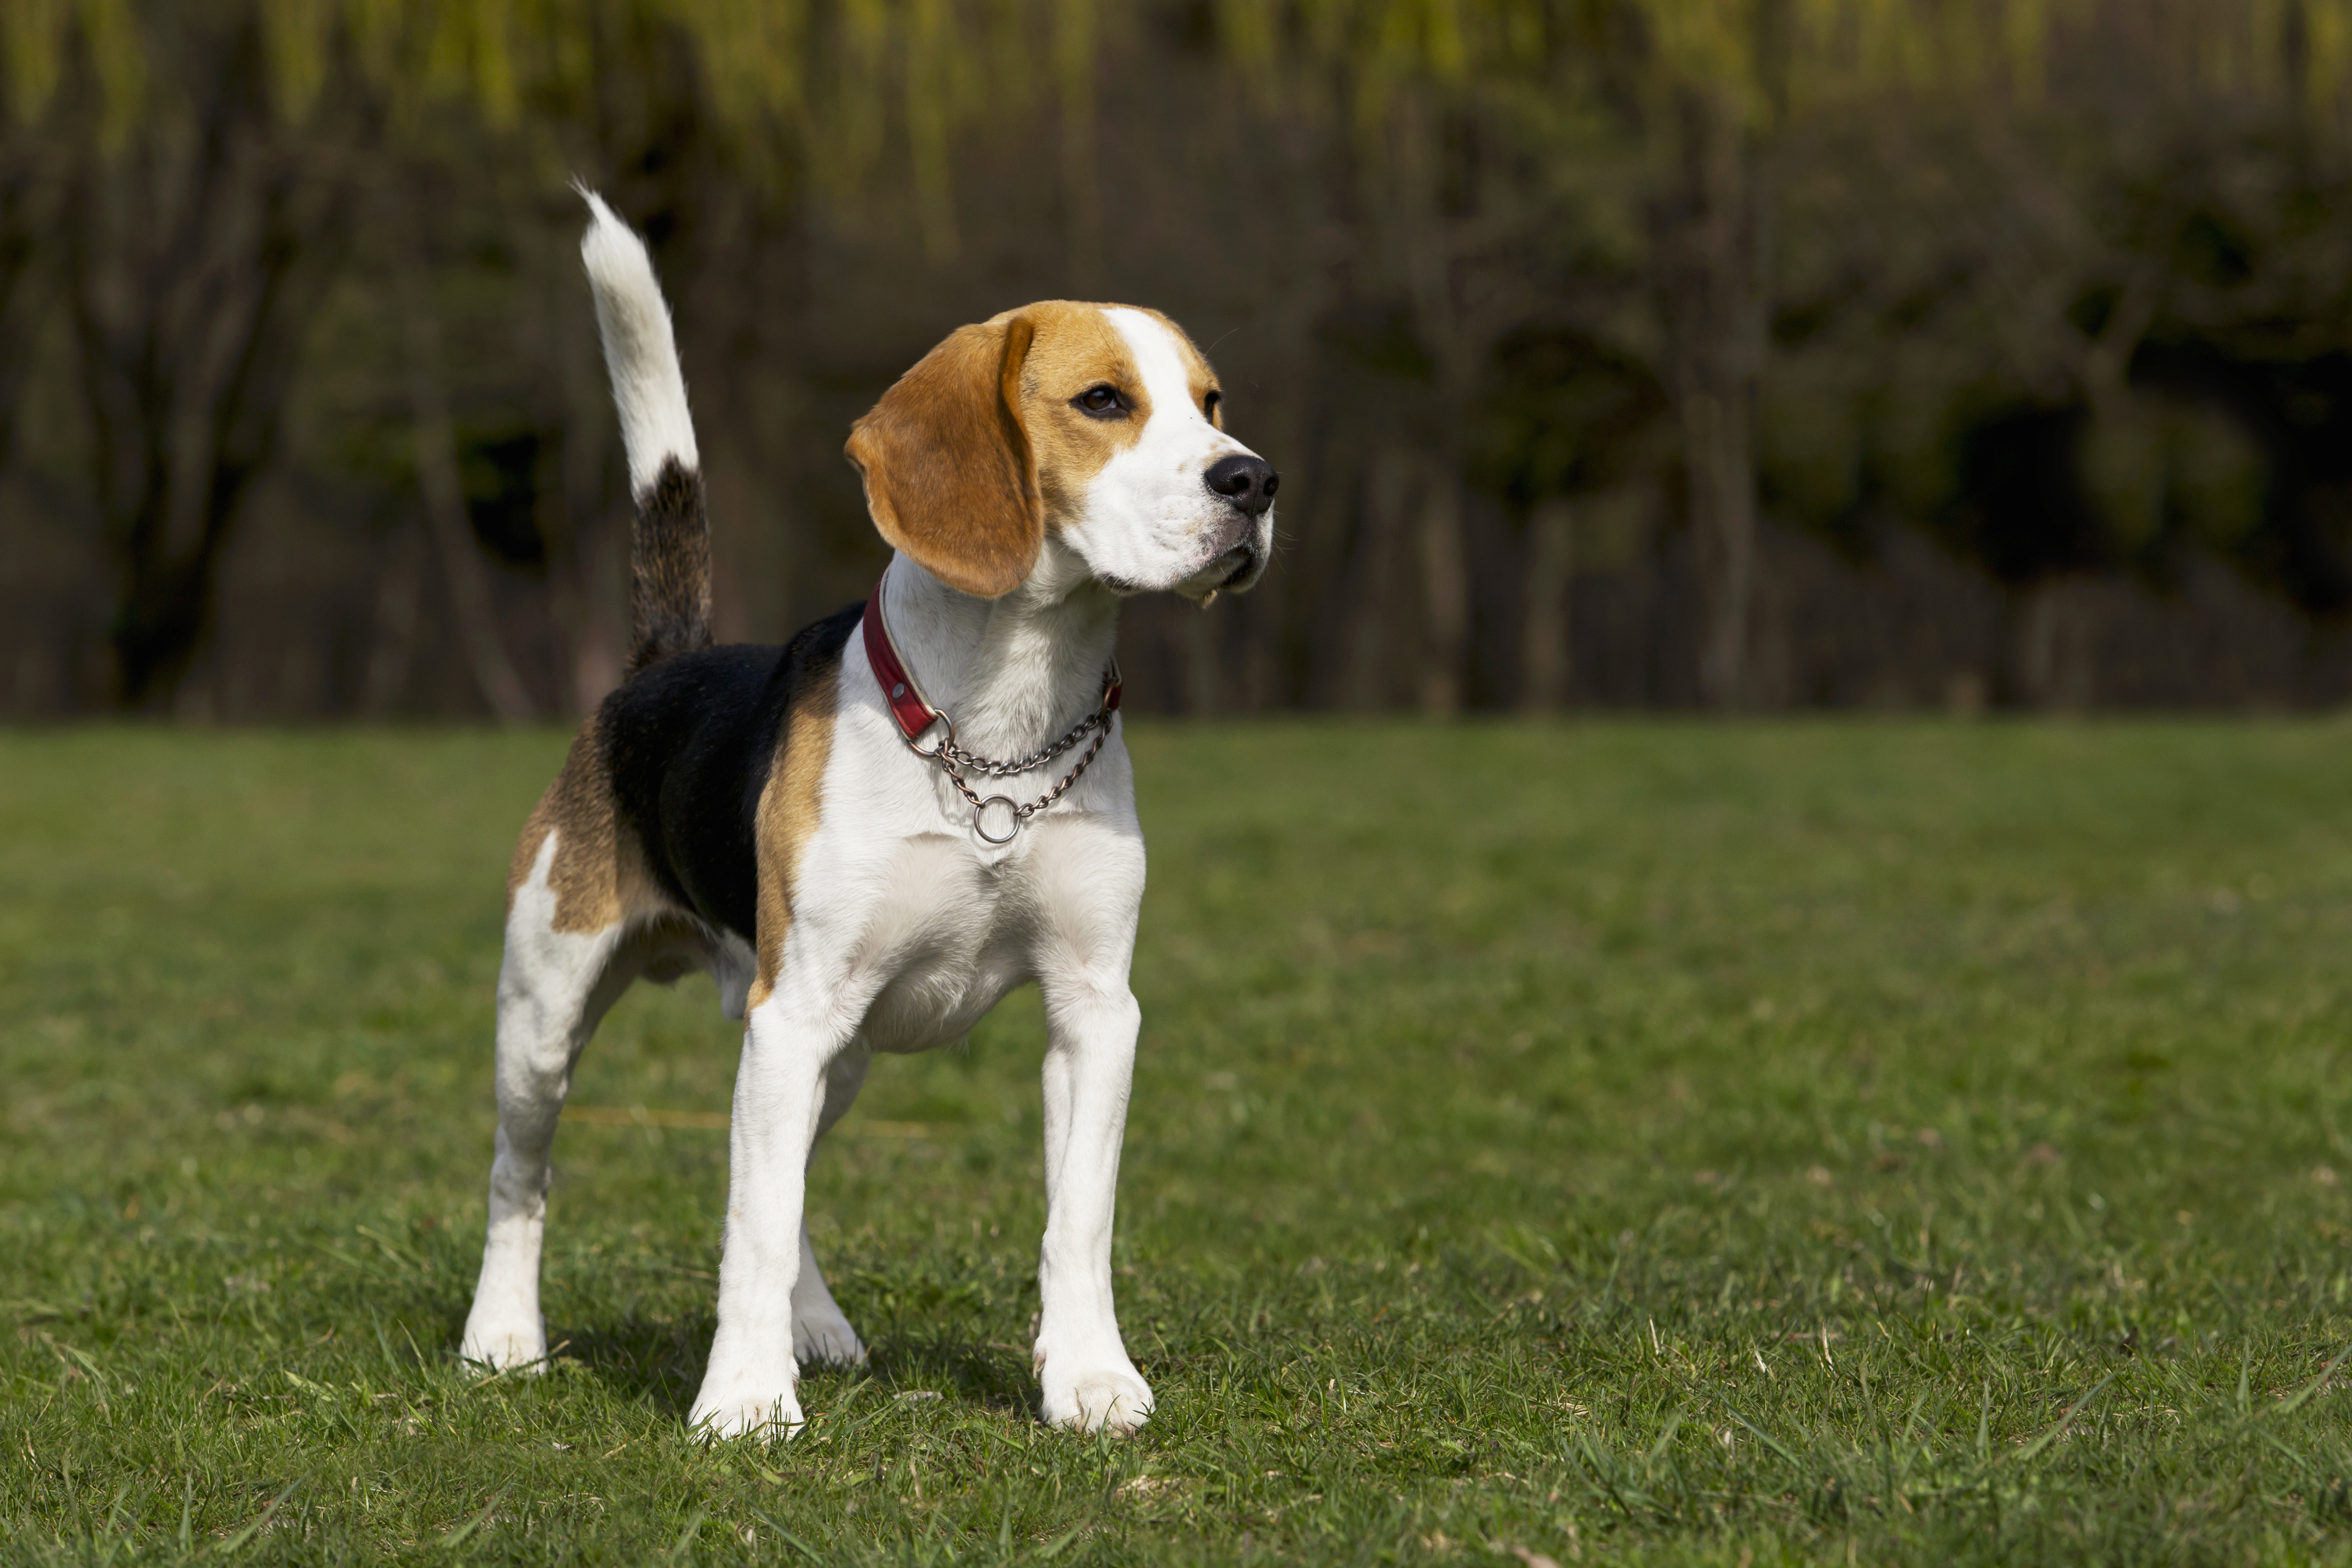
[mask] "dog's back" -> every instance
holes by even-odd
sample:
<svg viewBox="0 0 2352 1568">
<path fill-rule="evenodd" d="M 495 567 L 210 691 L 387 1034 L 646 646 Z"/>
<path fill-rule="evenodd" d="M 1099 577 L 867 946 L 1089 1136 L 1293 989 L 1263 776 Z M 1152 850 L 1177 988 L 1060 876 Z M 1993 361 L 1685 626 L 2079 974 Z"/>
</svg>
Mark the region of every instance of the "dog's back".
<svg viewBox="0 0 2352 1568">
<path fill-rule="evenodd" d="M 757 933 L 758 827 L 761 801 L 790 745 L 790 717 L 797 700 L 833 678 L 863 606 L 853 605 L 806 628 L 787 646 L 727 645 L 662 657 L 623 683 L 603 704 L 596 721 L 603 764 L 610 777 L 619 825 L 639 844 L 653 879 L 684 911 L 751 942 Z"/>
</svg>

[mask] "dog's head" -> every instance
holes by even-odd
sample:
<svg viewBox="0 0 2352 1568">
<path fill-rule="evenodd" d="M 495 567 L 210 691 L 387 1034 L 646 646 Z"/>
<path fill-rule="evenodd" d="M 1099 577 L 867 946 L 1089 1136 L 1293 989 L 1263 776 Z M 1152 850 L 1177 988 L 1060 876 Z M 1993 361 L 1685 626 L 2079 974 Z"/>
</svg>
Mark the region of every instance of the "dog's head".
<svg viewBox="0 0 2352 1568">
<path fill-rule="evenodd" d="M 1170 589 L 1195 599 L 1253 586 L 1270 555 L 1276 471 L 1222 429 L 1222 395 L 1214 371 L 1182 331 L 1156 310 L 1049 300 L 958 330 L 911 368 L 855 426 L 845 451 L 862 475 L 871 515 L 885 539 L 957 590 L 990 598 L 1008 593 L 1030 576 L 1050 531 L 1097 578 L 1119 593 Z"/>
</svg>

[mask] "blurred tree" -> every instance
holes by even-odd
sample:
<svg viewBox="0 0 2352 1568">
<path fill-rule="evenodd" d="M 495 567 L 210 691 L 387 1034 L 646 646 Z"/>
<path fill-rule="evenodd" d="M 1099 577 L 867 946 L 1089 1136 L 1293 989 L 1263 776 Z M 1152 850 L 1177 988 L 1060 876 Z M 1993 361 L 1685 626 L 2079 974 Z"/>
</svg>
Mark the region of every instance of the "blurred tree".
<svg viewBox="0 0 2352 1568">
<path fill-rule="evenodd" d="M 2091 620 L 2121 579 L 2165 595 L 2210 560 L 2316 614 L 2352 602 L 2352 226 L 2342 125 L 2352 0 L 21 0 L 0 10 L 0 429 L 42 422 L 0 501 L 92 521 L 110 561 L 118 699 L 161 707 L 201 645 L 238 517 L 296 506 L 256 478 L 299 471 L 316 552 L 374 563 L 375 641 L 350 660 L 378 710 L 445 677 L 506 717 L 593 700 L 605 685 L 619 496 L 601 379 L 572 269 L 566 175 L 587 172 L 649 233 L 675 296 L 721 530 L 721 624 L 772 636 L 871 559 L 831 437 L 856 405 L 953 319 L 1048 290 L 1138 294 L 1220 321 L 1239 414 L 1286 469 L 1286 569 L 1256 597 L 1181 623 L 1139 605 L 1138 638 L 1173 649 L 1187 700 L 1467 705 L 1633 699 L 1752 706 L 1881 689 L 1934 693 L 1963 665 L 2021 701 L 2102 689 L 2068 661 L 2110 659 Z M 2006 655 L 1918 635 L 1799 625 L 1812 538 L 1865 574 L 1884 539 L 1924 525 L 2002 609 Z M 1900 657 L 1928 675 L 1792 674 L 1802 663 Z M 1972 591 L 1946 587 L 1930 608 L 1965 619 Z"/>
<path fill-rule="evenodd" d="M 304 334 L 362 227 L 382 239 L 402 312 L 415 479 L 468 659 L 487 702 L 502 720 L 528 719 L 533 705 L 499 639 L 489 586 L 467 533 L 434 278 L 436 191 L 484 159 L 522 162 L 553 185 L 573 166 L 643 170 L 658 164 L 688 116 L 718 164 L 749 181 L 766 203 L 791 203 L 810 188 L 843 200 L 866 179 L 885 138 L 881 107 L 898 81 L 922 235 L 935 257 L 957 248 L 948 153 L 956 127 L 983 109 L 1018 105 L 1050 75 L 1021 44 L 1029 19 L 1022 6 L 995 6 L 976 30 L 948 0 L 785 0 L 759 5 L 668 0 L 19 0 L 0 12 L 13 127 L 0 171 L 0 331 L 29 253 L 29 214 L 51 183 L 66 236 L 61 280 L 75 321 L 95 493 L 120 580 L 112 632 L 120 700 L 133 709 L 164 706 L 206 628 L 215 572 L 248 489 L 274 454 Z M 1089 135 L 1095 0 L 1051 0 L 1051 72 L 1071 134 L 1063 170 L 1075 239 L 1098 252 Z M 684 46 L 693 85 L 665 95 L 658 65 Z M 0 437 L 15 377 L 0 371 Z"/>
<path fill-rule="evenodd" d="M 1526 258 L 1599 186 L 1595 163 L 1641 166 L 1614 189 L 1644 214 L 1655 319 L 1618 340 L 1639 346 L 1671 397 L 1681 449 L 1681 491 L 1707 604 L 1698 667 L 1708 700 L 1728 707 L 1751 701 L 1759 467 L 1754 410 L 1769 346 L 1780 151 L 1792 130 L 1899 103 L 1910 114 L 1964 105 L 1983 153 L 2005 163 L 2028 221 L 2071 230 L 2044 239 L 2078 252 L 2085 226 L 2060 174 L 2043 167 L 2016 121 L 2044 113 L 2053 56 L 2078 51 L 2105 67 L 2123 49 L 2134 69 L 2108 75 L 2125 96 L 2147 83 L 2266 97 L 2333 114 L 2352 48 L 2352 10 L 2340 0 L 2191 0 L 2163 5 L 2095 0 L 1990 0 L 1987 4 L 1891 5 L 1837 0 L 1222 0 L 1223 45 L 1256 76 L 1262 105 L 1343 125 L 1353 136 L 1369 247 L 1394 269 L 1389 286 L 1407 306 L 1428 395 L 1416 442 L 1433 475 L 1418 483 L 1426 708 L 1444 711 L 1459 700 L 1462 598 L 1455 485 L 1465 466 L 1462 417 L 1502 335 L 1531 312 L 1496 284 L 1531 282 Z M 1996 306 L 1999 331 L 2036 357 L 2092 405 L 2097 431 L 2127 424 L 2122 392 L 2133 355 L 2167 295 L 2163 266 L 2139 265 L 2089 328 L 2073 310 L 2081 288 L 2050 253 L 2011 256 L 2011 229 L 1987 235 L 2011 293 Z M 1378 470 L 1393 485 L 1409 470 L 1391 463 Z M 1558 554 L 1549 532 L 1530 547 Z M 2117 259 L 2156 261 L 2136 247 Z"/>
<path fill-rule="evenodd" d="M 0 461 L 4 461 L 14 442 L 17 405 L 31 356 L 29 311 L 19 309 L 38 250 L 38 237 L 53 226 L 36 163 L 26 150 L 0 138 Z"/>
<path fill-rule="evenodd" d="M 10 105 L 17 122 L 48 130 L 29 180 L 57 212 L 59 287 L 72 327 L 88 426 L 90 481 L 120 583 L 111 633 L 121 700 L 130 707 L 152 707 L 167 698 L 205 623 L 215 565 L 248 488 L 273 454 L 301 334 L 332 270 L 349 205 L 334 139 L 288 137 L 273 119 L 257 29 L 232 5 L 185 5 L 139 16 L 121 0 L 9 7 Z"/>
</svg>

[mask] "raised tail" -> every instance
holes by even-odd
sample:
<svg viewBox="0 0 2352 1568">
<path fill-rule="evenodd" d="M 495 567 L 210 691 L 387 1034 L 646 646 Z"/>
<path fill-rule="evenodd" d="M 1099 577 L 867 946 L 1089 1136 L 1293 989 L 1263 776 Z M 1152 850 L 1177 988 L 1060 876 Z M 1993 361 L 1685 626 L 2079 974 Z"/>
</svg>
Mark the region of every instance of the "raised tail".
<svg viewBox="0 0 2352 1568">
<path fill-rule="evenodd" d="M 605 362 L 621 422 L 635 512 L 632 536 L 632 644 L 626 669 L 631 673 L 671 654 L 709 647 L 712 642 L 709 531 L 703 478 L 669 315 L 643 241 L 593 192 L 576 186 L 591 210 L 591 223 L 582 241 L 582 258 L 591 283 Z"/>
</svg>

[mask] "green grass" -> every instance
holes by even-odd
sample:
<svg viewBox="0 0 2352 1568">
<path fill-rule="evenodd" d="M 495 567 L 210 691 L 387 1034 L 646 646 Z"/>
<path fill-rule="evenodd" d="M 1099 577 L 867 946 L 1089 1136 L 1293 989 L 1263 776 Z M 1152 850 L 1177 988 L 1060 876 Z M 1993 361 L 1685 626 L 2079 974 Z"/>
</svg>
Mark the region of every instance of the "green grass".
<svg viewBox="0 0 2352 1568">
<path fill-rule="evenodd" d="M 1153 865 L 1135 977 L 1146 1018 L 1117 1244 L 1123 1325 L 1160 1409 L 1133 1441 L 1039 1429 L 1026 1360 L 1040 1202 L 1034 994 L 1008 1002 L 961 1052 L 881 1062 L 812 1184 L 817 1243 L 873 1364 L 807 1379 L 808 1433 L 789 1446 L 697 1447 L 681 1429 L 711 1328 L 724 1134 L 657 1126 L 566 1126 L 547 1258 L 552 1374 L 478 1381 L 454 1360 L 481 1236 L 499 892 L 510 837 L 561 753 L 560 735 L 70 733 L 0 737 L 0 1545 L 13 1560 L 1162 1562 L 1597 1561 L 1940 1563 L 2351 1561 L 2352 1268 L 2352 729 L 2317 725 L 1851 725 L 1136 729 Z M 575 1104 L 723 1110 L 737 1043 L 703 980 L 630 995 L 589 1053 Z"/>
</svg>

